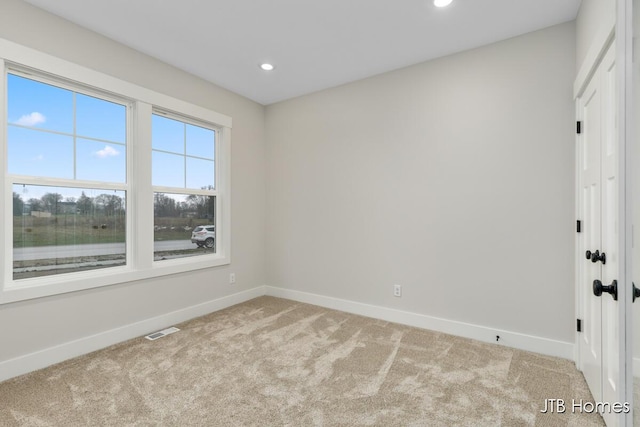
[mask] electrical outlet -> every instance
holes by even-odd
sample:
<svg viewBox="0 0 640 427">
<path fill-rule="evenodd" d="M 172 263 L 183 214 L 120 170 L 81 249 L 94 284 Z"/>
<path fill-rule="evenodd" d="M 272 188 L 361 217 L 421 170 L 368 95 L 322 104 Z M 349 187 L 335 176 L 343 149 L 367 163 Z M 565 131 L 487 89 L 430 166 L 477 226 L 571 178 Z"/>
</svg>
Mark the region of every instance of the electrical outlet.
<svg viewBox="0 0 640 427">
<path fill-rule="evenodd" d="M 235 284 L 236 282 L 236 277 L 235 273 L 230 273 L 229 278 L 229 283 L 231 284 Z"/>
<path fill-rule="evenodd" d="M 401 285 L 395 284 L 393 288 L 393 295 L 396 297 L 401 297 L 402 293 Z"/>
</svg>

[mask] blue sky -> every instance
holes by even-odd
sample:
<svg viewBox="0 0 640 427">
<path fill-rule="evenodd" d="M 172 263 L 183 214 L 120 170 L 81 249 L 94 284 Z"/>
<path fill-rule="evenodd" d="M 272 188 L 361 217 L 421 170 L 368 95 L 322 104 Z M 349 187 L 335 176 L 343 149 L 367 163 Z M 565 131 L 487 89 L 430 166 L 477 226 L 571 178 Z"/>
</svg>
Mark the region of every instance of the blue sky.
<svg viewBox="0 0 640 427">
<path fill-rule="evenodd" d="M 214 151 L 215 133 L 211 130 L 178 121 L 157 115 L 153 115 L 152 120 L 153 175 L 152 180 L 154 185 L 197 189 L 214 184 Z M 185 175 L 185 155 L 190 157 L 186 157 L 186 178 Z"/>
<path fill-rule="evenodd" d="M 122 183 L 126 183 L 126 106 L 78 93 L 32 80 L 9 73 L 8 80 L 8 162 L 10 174 Z M 214 157 L 215 131 L 159 116 L 154 114 L 152 123 L 153 147 L 153 173 L 152 180 L 154 185 L 182 188 L 200 188 L 214 184 Z M 79 197 L 79 190 L 57 188 L 64 197 Z M 46 187 L 30 186 L 34 193 L 45 191 Z M 28 198 L 42 196 L 31 193 Z"/>
</svg>

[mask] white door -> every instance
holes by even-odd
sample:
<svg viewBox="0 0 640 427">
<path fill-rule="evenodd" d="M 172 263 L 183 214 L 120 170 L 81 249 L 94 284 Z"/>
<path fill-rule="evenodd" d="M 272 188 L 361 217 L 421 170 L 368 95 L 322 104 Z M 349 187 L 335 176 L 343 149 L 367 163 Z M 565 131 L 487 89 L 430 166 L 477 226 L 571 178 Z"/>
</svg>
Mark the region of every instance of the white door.
<svg viewBox="0 0 640 427">
<path fill-rule="evenodd" d="M 593 280 L 601 278 L 601 262 L 592 263 L 593 253 L 600 248 L 601 242 L 601 109 L 601 95 L 598 74 L 596 74 L 578 102 L 582 126 L 582 131 L 579 141 L 581 194 L 580 195 L 580 216 L 583 226 L 583 233 L 578 256 L 586 254 L 579 262 L 579 287 L 582 323 L 582 332 L 579 337 L 580 345 L 581 369 L 596 401 L 602 399 L 602 298 L 595 297 L 591 289 Z"/>
<path fill-rule="evenodd" d="M 579 145 L 580 215 L 584 225 L 579 247 L 579 302 L 583 326 L 580 338 L 580 368 L 583 372 L 596 402 L 620 402 L 623 391 L 618 383 L 620 371 L 618 305 L 615 290 L 618 273 L 618 169 L 615 70 L 615 50 L 610 48 L 578 101 L 578 107 L 583 129 L 578 141 Z M 617 426 L 617 414 L 605 411 L 602 415 L 609 426 Z"/>
</svg>

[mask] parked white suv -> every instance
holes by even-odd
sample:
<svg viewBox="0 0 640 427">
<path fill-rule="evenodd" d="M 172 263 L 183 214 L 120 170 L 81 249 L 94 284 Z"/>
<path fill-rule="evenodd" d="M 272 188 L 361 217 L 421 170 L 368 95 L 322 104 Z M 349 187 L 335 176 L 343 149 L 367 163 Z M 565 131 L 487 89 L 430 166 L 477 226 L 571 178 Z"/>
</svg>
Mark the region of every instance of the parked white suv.
<svg viewBox="0 0 640 427">
<path fill-rule="evenodd" d="M 198 247 L 214 248 L 215 236 L 215 225 L 202 225 L 197 227 L 192 231 L 191 242 L 196 243 Z"/>
</svg>

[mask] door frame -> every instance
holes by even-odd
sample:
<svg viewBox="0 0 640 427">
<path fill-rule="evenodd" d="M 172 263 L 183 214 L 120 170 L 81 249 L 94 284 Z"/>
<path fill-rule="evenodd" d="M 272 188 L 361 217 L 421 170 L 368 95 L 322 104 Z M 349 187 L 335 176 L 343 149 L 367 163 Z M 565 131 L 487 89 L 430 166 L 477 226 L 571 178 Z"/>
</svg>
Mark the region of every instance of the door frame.
<svg viewBox="0 0 640 427">
<path fill-rule="evenodd" d="M 632 308 L 633 258 L 633 202 L 634 198 L 633 191 L 634 150 L 633 117 L 634 113 L 632 76 L 633 66 L 633 0 L 617 0 L 616 26 L 618 35 L 616 39 L 616 61 L 618 68 L 618 91 L 619 95 L 618 104 L 619 148 L 621 153 L 619 163 L 622 189 L 620 191 L 621 203 L 619 217 L 619 224 L 624 224 L 624 228 L 619 234 L 621 238 L 620 246 L 624 251 L 625 257 L 622 261 L 625 265 L 621 268 L 622 287 L 619 292 L 621 331 L 621 338 L 623 338 L 625 350 L 621 358 L 624 362 L 625 370 L 620 374 L 625 376 L 625 401 L 631 403 L 631 409 L 629 413 L 621 415 L 621 425 L 633 427 L 633 388 L 634 382 L 633 355 L 633 312 Z"/>
</svg>

